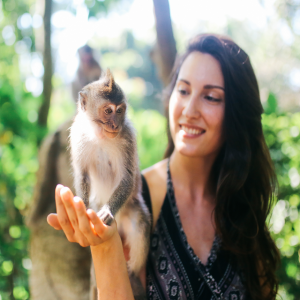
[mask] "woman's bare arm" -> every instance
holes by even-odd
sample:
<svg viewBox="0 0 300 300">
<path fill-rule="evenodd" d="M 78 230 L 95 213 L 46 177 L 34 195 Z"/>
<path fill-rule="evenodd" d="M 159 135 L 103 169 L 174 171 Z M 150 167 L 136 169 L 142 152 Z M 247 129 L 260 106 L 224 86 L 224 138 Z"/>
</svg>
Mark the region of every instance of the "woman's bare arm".
<svg viewBox="0 0 300 300">
<path fill-rule="evenodd" d="M 129 279 L 128 274 L 126 263 L 123 252 L 122 243 L 119 235 L 115 234 L 109 241 L 97 246 L 91 246 L 92 256 L 95 268 L 97 286 L 98 290 L 98 299 L 105 300 L 117 299 L 132 300 L 134 299 Z"/>
<path fill-rule="evenodd" d="M 57 214 L 50 214 L 47 219 L 49 224 L 54 228 L 58 230 L 63 230 L 67 238 L 71 242 L 76 242 L 84 247 L 91 246 L 92 257 L 94 262 L 98 292 L 98 298 L 102 300 L 110 299 L 133 300 L 133 295 L 127 271 L 126 262 L 123 251 L 122 242 L 117 230 L 116 222 L 113 222 L 111 226 L 107 226 L 100 220 L 95 212 L 91 210 L 86 211 L 83 201 L 78 197 L 74 197 L 72 193 L 68 188 L 58 185 L 55 192 Z"/>
</svg>

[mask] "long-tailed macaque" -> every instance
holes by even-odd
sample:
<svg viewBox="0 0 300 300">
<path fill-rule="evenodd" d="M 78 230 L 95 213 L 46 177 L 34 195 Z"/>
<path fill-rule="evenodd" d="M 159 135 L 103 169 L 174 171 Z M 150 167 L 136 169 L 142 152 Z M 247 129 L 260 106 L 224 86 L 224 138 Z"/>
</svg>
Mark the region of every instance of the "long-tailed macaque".
<svg viewBox="0 0 300 300">
<path fill-rule="evenodd" d="M 71 154 L 74 173 L 76 194 L 81 197 L 86 205 L 96 211 L 101 220 L 109 226 L 116 216 L 119 231 L 130 249 L 130 258 L 128 262 L 128 269 L 136 299 L 143 299 L 139 292 L 135 293 L 134 288 L 137 284 L 139 274 L 146 261 L 149 246 L 150 224 L 150 218 L 148 210 L 141 195 L 141 178 L 139 170 L 136 140 L 134 130 L 126 115 L 127 101 L 121 89 L 115 82 L 109 69 L 104 77 L 88 85 L 79 93 L 78 112 L 72 125 L 70 134 Z"/>
<path fill-rule="evenodd" d="M 92 82 L 99 79 L 101 75 L 102 70 L 99 64 L 94 57 L 93 50 L 92 48 L 87 45 L 84 46 L 78 49 L 79 59 L 79 66 L 76 73 L 76 77 L 74 79 L 72 83 L 72 93 L 74 101 L 77 102 L 78 98 L 78 94 L 82 89 L 83 87 Z"/>
</svg>

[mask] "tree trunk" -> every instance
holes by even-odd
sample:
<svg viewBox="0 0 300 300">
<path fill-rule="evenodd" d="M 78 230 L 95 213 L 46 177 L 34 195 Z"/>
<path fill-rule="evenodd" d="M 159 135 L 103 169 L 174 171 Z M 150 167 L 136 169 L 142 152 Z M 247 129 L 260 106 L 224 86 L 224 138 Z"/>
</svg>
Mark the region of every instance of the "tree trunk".
<svg viewBox="0 0 300 300">
<path fill-rule="evenodd" d="M 176 57 L 177 50 L 176 49 L 176 43 L 174 37 L 171 20 L 170 12 L 170 8 L 168 0 L 153 0 L 156 23 L 157 41 L 157 48 L 154 50 L 153 59 L 157 66 L 158 67 L 159 75 L 165 87 L 170 82 L 170 76 Z"/>
<path fill-rule="evenodd" d="M 38 121 L 38 125 L 42 127 L 47 127 L 47 120 L 50 104 L 51 95 L 52 91 L 52 85 L 51 81 L 53 73 L 52 59 L 51 46 L 51 27 L 52 5 L 52 0 L 45 0 L 44 26 L 44 55 L 43 59 L 44 61 L 44 67 L 43 90 L 43 101 L 41 106 L 39 110 Z"/>
</svg>

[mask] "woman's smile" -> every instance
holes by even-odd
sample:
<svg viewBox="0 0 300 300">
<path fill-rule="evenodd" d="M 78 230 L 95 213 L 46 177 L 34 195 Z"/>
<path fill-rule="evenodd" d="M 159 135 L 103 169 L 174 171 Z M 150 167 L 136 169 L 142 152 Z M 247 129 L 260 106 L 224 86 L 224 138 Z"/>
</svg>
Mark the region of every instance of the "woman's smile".
<svg viewBox="0 0 300 300">
<path fill-rule="evenodd" d="M 179 124 L 180 130 L 180 132 L 179 132 L 183 139 L 184 138 L 196 138 L 202 136 L 205 132 L 206 131 L 202 128 L 190 125 L 185 124 L 181 124 L 180 126 Z"/>
</svg>

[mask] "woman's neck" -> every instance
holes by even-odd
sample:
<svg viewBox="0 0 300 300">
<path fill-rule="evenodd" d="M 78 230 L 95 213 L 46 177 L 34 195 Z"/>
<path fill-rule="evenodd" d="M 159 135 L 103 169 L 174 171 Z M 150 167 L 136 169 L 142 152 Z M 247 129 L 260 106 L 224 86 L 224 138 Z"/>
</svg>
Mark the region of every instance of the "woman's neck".
<svg viewBox="0 0 300 300">
<path fill-rule="evenodd" d="M 190 199 L 194 201 L 207 201 L 214 202 L 215 198 L 215 188 L 211 178 L 211 173 L 214 162 L 217 157 L 192 157 L 184 156 L 179 153 L 175 149 L 171 156 L 170 161 L 170 169 L 174 186 L 181 189 L 185 190 Z"/>
</svg>

